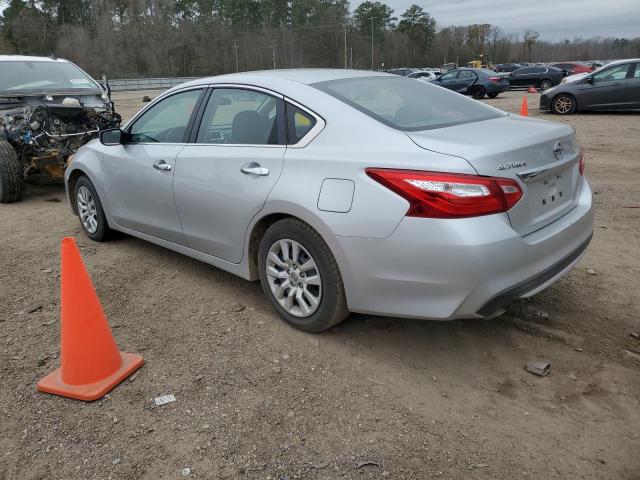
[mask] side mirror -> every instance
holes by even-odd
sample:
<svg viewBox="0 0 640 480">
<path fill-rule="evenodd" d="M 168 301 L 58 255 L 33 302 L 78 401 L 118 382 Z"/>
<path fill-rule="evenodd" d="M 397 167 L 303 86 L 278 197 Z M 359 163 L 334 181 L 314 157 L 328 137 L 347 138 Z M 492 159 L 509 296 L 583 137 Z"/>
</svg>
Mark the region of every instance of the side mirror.
<svg viewBox="0 0 640 480">
<path fill-rule="evenodd" d="M 99 133 L 99 138 L 101 143 L 106 146 L 110 146 L 119 145 L 123 143 L 123 132 L 118 128 L 108 129 L 104 130 Z"/>
<path fill-rule="evenodd" d="M 590 76 L 586 78 L 586 82 L 592 84 L 594 83 L 594 78 L 591 76 Z"/>
</svg>

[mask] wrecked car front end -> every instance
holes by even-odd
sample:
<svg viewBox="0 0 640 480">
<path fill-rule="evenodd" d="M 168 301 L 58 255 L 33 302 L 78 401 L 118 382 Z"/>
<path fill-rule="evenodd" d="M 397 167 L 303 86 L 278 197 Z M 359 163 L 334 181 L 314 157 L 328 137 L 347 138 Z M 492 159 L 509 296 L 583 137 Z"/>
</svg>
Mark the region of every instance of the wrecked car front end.
<svg viewBox="0 0 640 480">
<path fill-rule="evenodd" d="M 81 95 L 71 91 L 67 94 L 57 91 L 55 94 L 23 94 L 19 95 L 0 93 L 0 131 L 5 138 L 14 148 L 24 168 L 25 177 L 33 174 L 44 173 L 54 178 L 62 177 L 69 157 L 83 145 L 97 136 L 101 130 L 118 127 L 122 117 L 113 111 L 113 104 L 105 100 L 103 92 Z"/>
</svg>

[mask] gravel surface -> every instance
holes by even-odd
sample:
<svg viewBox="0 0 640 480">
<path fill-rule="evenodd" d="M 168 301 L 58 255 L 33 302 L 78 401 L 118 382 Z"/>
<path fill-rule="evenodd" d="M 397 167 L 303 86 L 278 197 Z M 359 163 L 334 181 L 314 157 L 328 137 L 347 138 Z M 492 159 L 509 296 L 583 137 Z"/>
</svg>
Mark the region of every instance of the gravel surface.
<svg viewBox="0 0 640 480">
<path fill-rule="evenodd" d="M 423 322 L 356 315 L 325 334 L 311 335 L 292 330 L 276 317 L 257 283 L 250 283 L 202 263 L 126 235 L 104 244 L 91 243 L 82 233 L 59 184 L 28 184 L 25 202 L 0 206 L 0 467 L 0 479 L 156 479 L 160 478 L 265 479 L 550 479 L 640 479 L 640 340 L 630 334 L 640 332 L 640 182 L 640 114 L 582 114 L 564 119 L 537 112 L 538 95 L 529 94 L 530 114 L 573 124 L 587 153 L 587 173 L 595 190 L 596 224 L 594 239 L 584 259 L 567 277 L 529 301 L 516 302 L 505 315 L 490 321 Z M 142 353 L 147 364 L 99 402 L 85 403 L 36 392 L 35 382 L 59 365 L 59 242 L 64 235 L 76 237 L 121 350 Z M 158 92 L 118 93 L 116 106 L 128 117 L 141 105 L 142 96 Z M 517 112 L 523 93 L 508 93 L 486 103 Z M 525 363 L 536 360 L 552 361 L 551 376 L 540 378 L 524 370 Z M 175 394 L 176 401 L 155 407 L 154 397 Z"/>
</svg>

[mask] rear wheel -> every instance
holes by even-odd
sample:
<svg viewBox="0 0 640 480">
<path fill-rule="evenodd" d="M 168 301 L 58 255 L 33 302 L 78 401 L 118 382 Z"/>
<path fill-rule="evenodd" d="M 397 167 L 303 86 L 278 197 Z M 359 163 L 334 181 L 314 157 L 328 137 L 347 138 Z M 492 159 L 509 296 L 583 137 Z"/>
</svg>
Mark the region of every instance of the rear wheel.
<svg viewBox="0 0 640 480">
<path fill-rule="evenodd" d="M 15 151 L 9 142 L 5 140 L 0 140 L 0 203 L 11 203 L 19 201 L 23 198 L 24 192 L 24 184 L 23 177 L 24 169 Z"/>
<path fill-rule="evenodd" d="M 543 91 L 548 89 L 552 87 L 552 81 L 549 79 L 543 79 L 540 83 L 540 89 Z"/>
<path fill-rule="evenodd" d="M 552 100 L 551 107 L 552 112 L 556 114 L 563 115 L 567 115 L 575 113 L 577 107 L 575 99 L 572 95 L 566 94 L 559 94 Z"/>
<path fill-rule="evenodd" d="M 261 240 L 258 255 L 259 273 L 263 291 L 275 309 L 285 321 L 294 327 L 309 332 L 320 332 L 326 330 L 344 320 L 349 314 L 346 303 L 344 288 L 336 261 L 322 237 L 309 226 L 300 220 L 288 218 L 275 223 L 268 228 Z"/>
<path fill-rule="evenodd" d="M 95 241 L 100 242 L 107 240 L 110 236 L 112 232 L 108 225 L 100 200 L 92 183 L 86 176 L 82 176 L 76 183 L 75 192 L 75 196 L 76 206 L 81 224 L 84 231 L 88 237 Z"/>
<path fill-rule="evenodd" d="M 495 98 L 500 94 L 498 93 L 491 93 L 487 94 L 489 98 Z"/>
<path fill-rule="evenodd" d="M 484 98 L 486 94 L 486 91 L 484 87 L 480 86 L 476 86 L 472 88 L 471 93 L 473 99 L 479 100 Z"/>
</svg>

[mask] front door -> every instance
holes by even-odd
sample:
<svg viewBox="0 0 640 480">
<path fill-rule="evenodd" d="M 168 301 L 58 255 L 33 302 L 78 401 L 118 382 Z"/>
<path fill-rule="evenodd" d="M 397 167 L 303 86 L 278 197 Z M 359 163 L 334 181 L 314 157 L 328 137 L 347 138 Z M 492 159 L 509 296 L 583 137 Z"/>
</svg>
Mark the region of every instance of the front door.
<svg viewBox="0 0 640 480">
<path fill-rule="evenodd" d="M 134 122 L 124 135 L 125 143 L 121 145 L 105 147 L 102 163 L 104 191 L 107 197 L 111 215 L 120 226 L 176 243 L 184 243 L 172 187 L 176 157 L 186 144 L 185 137 L 188 124 L 199 98 L 204 90 L 200 88 L 174 94 L 153 105 Z"/>
<path fill-rule="evenodd" d="M 591 108 L 598 109 L 615 108 L 626 102 L 625 94 L 626 80 L 627 74 L 632 64 L 620 64 L 598 72 L 590 76 L 591 82 L 582 81 L 580 86 L 581 94 L 578 100 L 578 108 Z"/>
<path fill-rule="evenodd" d="M 285 150 L 284 119 L 284 103 L 282 99 L 264 92 L 247 88 L 215 88 L 210 96 L 197 133 L 179 154 L 176 163 L 174 182 L 174 194 L 184 233 L 186 244 L 194 249 L 234 263 L 241 262 L 247 228 L 252 219 L 261 209 L 282 171 Z"/>
</svg>

